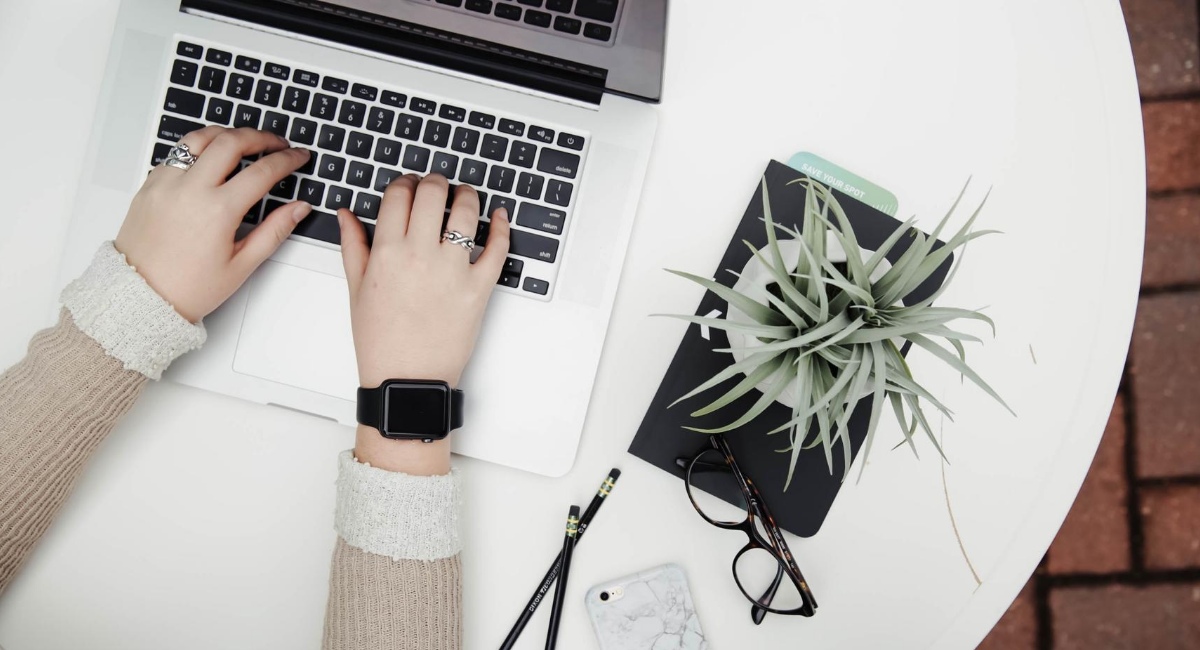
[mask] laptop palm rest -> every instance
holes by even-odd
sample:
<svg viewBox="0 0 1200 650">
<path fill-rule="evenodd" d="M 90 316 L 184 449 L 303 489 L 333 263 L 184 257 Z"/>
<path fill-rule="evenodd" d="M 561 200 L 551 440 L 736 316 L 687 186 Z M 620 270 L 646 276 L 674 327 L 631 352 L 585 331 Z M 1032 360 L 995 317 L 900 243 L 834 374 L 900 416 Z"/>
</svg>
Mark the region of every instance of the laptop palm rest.
<svg viewBox="0 0 1200 650">
<path fill-rule="evenodd" d="M 348 400 L 354 401 L 358 379 L 346 284 L 343 278 L 268 260 L 249 280 L 249 296 L 233 365 L 236 372 Z"/>
</svg>

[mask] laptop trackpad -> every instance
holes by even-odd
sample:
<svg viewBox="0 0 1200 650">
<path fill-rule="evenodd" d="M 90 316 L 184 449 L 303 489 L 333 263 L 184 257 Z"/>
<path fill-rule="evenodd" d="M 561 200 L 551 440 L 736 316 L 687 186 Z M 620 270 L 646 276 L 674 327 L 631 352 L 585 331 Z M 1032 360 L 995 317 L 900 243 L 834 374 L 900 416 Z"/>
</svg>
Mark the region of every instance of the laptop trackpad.
<svg viewBox="0 0 1200 650">
<path fill-rule="evenodd" d="M 358 380 L 346 284 L 342 278 L 269 260 L 254 274 L 248 284 L 249 297 L 233 366 L 234 371 L 276 382 L 353 401 Z"/>
</svg>

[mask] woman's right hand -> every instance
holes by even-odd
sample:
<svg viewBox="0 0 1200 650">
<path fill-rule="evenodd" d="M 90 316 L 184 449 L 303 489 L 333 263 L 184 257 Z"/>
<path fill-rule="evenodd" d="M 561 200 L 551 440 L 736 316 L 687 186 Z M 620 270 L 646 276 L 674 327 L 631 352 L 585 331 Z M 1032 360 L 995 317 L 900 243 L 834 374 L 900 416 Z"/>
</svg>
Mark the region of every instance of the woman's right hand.
<svg viewBox="0 0 1200 650">
<path fill-rule="evenodd" d="M 498 209 L 492 216 L 487 245 L 475 264 L 470 264 L 470 250 L 442 239 L 444 210 L 449 184 L 443 176 L 434 173 L 422 179 L 410 174 L 392 181 L 383 195 L 372 246 L 368 248 L 364 226 L 345 208 L 338 213 L 343 258 L 349 289 L 353 332 L 361 386 L 371 389 L 392 378 L 440 380 L 456 387 L 472 351 L 489 297 L 498 280 L 508 252 L 509 238 L 508 214 Z M 382 438 L 375 429 L 360 426 L 356 452 L 359 458 L 381 468 L 417 474 L 434 474 L 448 471 L 449 454 L 448 439 L 429 444 L 400 442 Z M 446 229 L 474 238 L 480 213 L 478 192 L 466 184 L 457 186 Z M 414 461 L 413 450 L 432 453 L 420 453 Z"/>
</svg>

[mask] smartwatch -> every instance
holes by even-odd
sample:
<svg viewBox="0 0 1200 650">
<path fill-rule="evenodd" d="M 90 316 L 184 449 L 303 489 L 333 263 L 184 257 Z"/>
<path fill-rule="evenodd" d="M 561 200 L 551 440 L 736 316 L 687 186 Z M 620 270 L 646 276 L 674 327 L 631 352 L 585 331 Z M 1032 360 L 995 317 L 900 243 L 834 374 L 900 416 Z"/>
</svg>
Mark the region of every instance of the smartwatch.
<svg viewBox="0 0 1200 650">
<path fill-rule="evenodd" d="M 430 380 L 388 379 L 376 388 L 359 388 L 357 394 L 357 421 L 361 424 L 376 428 L 383 437 L 391 439 L 432 441 L 443 439 L 453 430 L 461 427 L 463 423 L 463 391 L 452 390 L 447 382 Z"/>
</svg>

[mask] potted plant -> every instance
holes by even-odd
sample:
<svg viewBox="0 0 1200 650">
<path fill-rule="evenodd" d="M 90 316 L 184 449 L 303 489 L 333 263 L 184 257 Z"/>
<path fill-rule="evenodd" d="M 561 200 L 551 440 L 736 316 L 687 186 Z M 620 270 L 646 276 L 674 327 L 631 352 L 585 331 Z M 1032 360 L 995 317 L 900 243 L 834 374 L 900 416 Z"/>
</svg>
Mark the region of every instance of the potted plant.
<svg viewBox="0 0 1200 650">
<path fill-rule="evenodd" d="M 732 287 L 690 273 L 671 271 L 706 288 L 729 305 L 724 318 L 689 315 L 670 315 L 726 332 L 730 346 L 715 351 L 731 354 L 729 365 L 675 401 L 673 406 L 741 376 L 737 383 L 690 415 L 698 417 L 716 412 L 756 390 L 761 394 L 748 410 L 731 417 L 727 425 L 712 428 L 686 427 L 706 435 L 733 431 L 753 421 L 776 401 L 790 408 L 790 417 L 769 431 L 769 435 L 785 434 L 786 440 L 777 451 L 789 455 L 786 490 L 802 450 L 820 446 L 832 474 L 835 448 L 840 446 L 845 476 L 853 459 L 847 424 L 855 410 L 869 404 L 870 413 L 863 453 L 865 463 L 881 413 L 889 404 L 902 429 L 905 443 L 916 453 L 913 438 L 919 428 L 942 453 L 922 405 L 923 400 L 951 419 L 953 413 L 918 382 L 905 360 L 905 352 L 912 346 L 925 350 L 983 389 L 1011 412 L 999 395 L 966 362 L 965 344 L 982 342 L 977 337 L 950 327 L 962 319 L 982 321 L 995 330 L 994 322 L 979 311 L 932 305 L 952 280 L 961 262 L 961 256 L 939 288 L 923 300 L 906 302 L 911 293 L 971 240 L 994 231 L 972 231 L 985 199 L 963 226 L 943 244 L 939 240 L 967 187 L 929 236 L 915 229 L 910 218 L 873 251 L 861 248 L 853 226 L 832 190 L 805 176 L 787 184 L 801 183 L 806 191 L 799 232 L 773 221 L 766 179 L 762 184 L 762 207 L 767 245 L 762 250 L 745 241 L 752 254 L 744 269 L 732 272 L 738 279 Z M 887 255 L 894 249 L 905 251 L 890 264 Z"/>
</svg>

